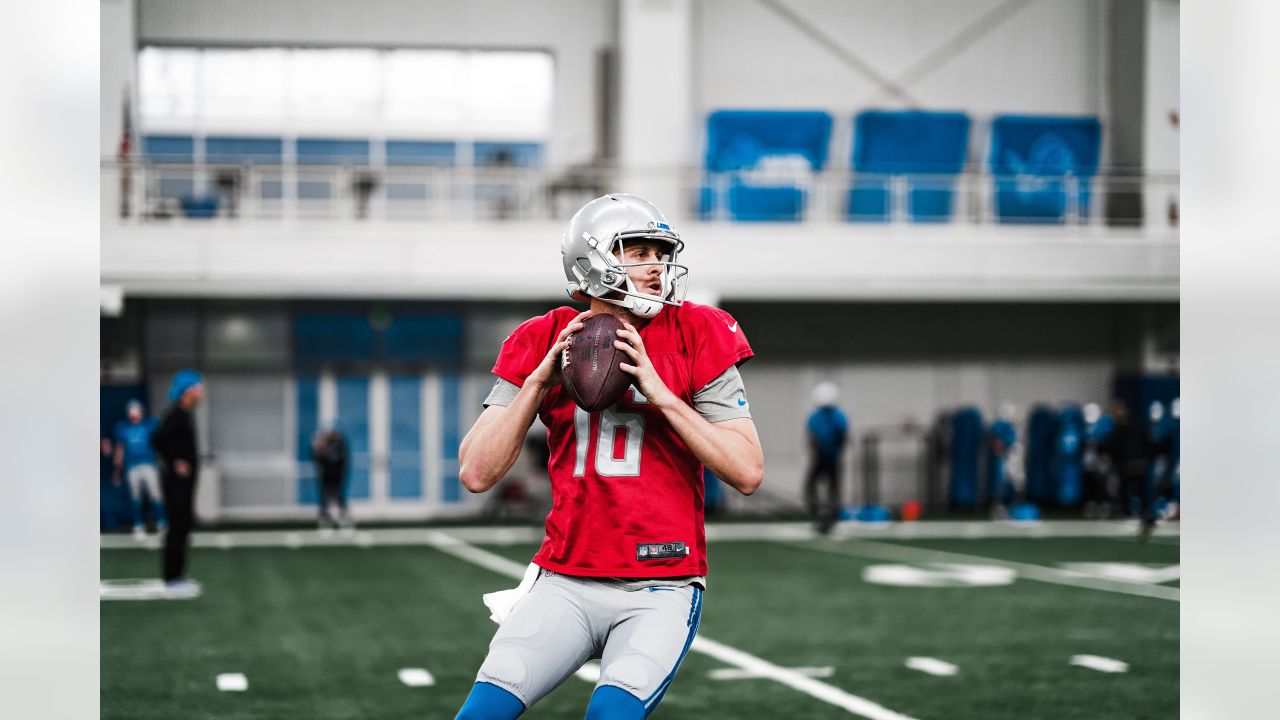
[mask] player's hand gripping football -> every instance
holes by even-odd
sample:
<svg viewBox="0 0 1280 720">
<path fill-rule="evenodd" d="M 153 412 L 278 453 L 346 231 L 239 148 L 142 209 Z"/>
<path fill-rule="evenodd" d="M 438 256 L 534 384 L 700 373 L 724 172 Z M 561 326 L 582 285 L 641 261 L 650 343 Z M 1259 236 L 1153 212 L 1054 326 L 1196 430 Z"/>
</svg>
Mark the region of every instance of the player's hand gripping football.
<svg viewBox="0 0 1280 720">
<path fill-rule="evenodd" d="M 577 315 L 559 334 L 556 341 L 535 370 L 528 378 L 526 382 L 533 382 L 544 388 L 549 388 L 561 383 L 560 367 L 561 363 L 561 353 L 568 345 L 568 338 L 583 328 L 583 320 L 594 313 L 588 310 Z"/>
<path fill-rule="evenodd" d="M 629 323 L 623 322 L 623 328 L 617 331 L 619 338 L 614 344 L 632 359 L 632 364 L 622 363 L 618 367 L 635 378 L 635 385 L 654 407 L 664 407 L 677 399 L 661 379 L 647 354 L 644 343 L 635 327 Z"/>
</svg>

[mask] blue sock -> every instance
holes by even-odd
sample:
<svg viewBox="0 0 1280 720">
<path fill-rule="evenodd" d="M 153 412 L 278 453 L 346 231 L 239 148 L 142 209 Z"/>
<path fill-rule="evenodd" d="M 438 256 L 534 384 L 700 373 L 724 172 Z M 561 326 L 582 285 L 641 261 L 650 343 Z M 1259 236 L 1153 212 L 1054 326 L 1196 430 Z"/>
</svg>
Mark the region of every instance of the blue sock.
<svg viewBox="0 0 1280 720">
<path fill-rule="evenodd" d="M 646 716 L 644 704 L 639 698 L 618 687 L 610 685 L 603 685 L 595 689 L 586 712 L 586 720 L 643 720 Z"/>
<path fill-rule="evenodd" d="M 464 704 L 455 717 L 455 720 L 512 720 L 522 714 L 525 709 L 523 703 L 510 692 L 490 683 L 476 682 Z"/>
</svg>

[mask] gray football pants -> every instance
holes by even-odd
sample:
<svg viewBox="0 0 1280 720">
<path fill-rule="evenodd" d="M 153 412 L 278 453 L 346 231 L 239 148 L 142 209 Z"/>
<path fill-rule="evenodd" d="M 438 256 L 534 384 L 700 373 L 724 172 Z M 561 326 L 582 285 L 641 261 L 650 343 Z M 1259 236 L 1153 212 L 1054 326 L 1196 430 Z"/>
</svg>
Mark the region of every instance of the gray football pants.
<svg viewBox="0 0 1280 720">
<path fill-rule="evenodd" d="M 601 676 L 597 686 L 614 685 L 642 700 L 648 712 L 662 699 L 696 634 L 701 612 L 702 589 L 694 584 L 676 588 L 656 587 L 627 590 L 593 579 L 561 575 L 544 569 L 526 596 L 519 601 L 495 635 L 476 681 L 490 683 L 513 693 L 527 708 L 549 693 L 590 659 L 601 659 Z"/>
</svg>

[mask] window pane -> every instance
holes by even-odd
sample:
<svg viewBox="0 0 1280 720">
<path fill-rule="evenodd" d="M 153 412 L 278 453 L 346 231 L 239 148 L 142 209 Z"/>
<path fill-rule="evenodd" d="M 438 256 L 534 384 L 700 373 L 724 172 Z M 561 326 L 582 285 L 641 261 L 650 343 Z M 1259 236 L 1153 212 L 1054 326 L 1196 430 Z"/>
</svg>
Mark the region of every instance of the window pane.
<svg viewBox="0 0 1280 720">
<path fill-rule="evenodd" d="M 468 69 L 463 103 L 470 115 L 469 123 L 473 137 L 497 139 L 546 137 L 550 134 L 553 63 L 549 54 L 532 52 L 474 52 L 468 54 Z"/>
<path fill-rule="evenodd" d="M 138 60 L 139 110 L 143 127 L 149 131 L 172 129 L 189 130 L 196 125 L 196 82 L 199 51 L 194 49 L 156 48 L 145 48 L 140 51 Z"/>
<path fill-rule="evenodd" d="M 417 51 L 402 50 L 388 52 L 385 68 L 387 119 L 391 133 L 406 137 L 433 137 L 452 138 L 458 136 L 457 131 L 464 123 L 463 93 L 464 53 L 456 51 Z"/>
<path fill-rule="evenodd" d="M 204 50 L 199 82 L 203 116 L 209 129 L 217 131 L 258 130 L 273 130 L 282 127 L 286 117 L 284 97 L 285 81 L 285 49 L 258 49 Z"/>
<path fill-rule="evenodd" d="M 292 113 L 299 133 L 335 133 L 348 134 L 354 131 L 367 133 L 377 126 L 381 110 L 379 100 L 381 80 L 381 61 L 379 51 L 356 49 L 311 49 L 291 51 L 291 73 L 288 91 Z"/>
<path fill-rule="evenodd" d="M 543 141 L 550 135 L 554 66 L 550 53 L 535 51 L 507 51 L 331 48 L 323 49 L 259 48 L 147 48 L 139 51 L 139 95 L 144 133 L 224 136 L 364 138 L 378 136 L 409 141 Z"/>
</svg>

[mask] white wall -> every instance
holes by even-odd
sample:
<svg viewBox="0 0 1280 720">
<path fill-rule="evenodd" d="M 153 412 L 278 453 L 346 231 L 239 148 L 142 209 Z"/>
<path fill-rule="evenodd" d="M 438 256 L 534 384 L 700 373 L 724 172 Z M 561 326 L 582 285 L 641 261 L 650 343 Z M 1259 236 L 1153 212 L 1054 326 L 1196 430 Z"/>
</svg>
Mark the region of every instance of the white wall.
<svg viewBox="0 0 1280 720">
<path fill-rule="evenodd" d="M 139 0 L 139 43 L 263 45 L 328 45 L 543 49 L 555 55 L 555 104 L 548 160 L 553 165 L 588 161 L 595 148 L 595 52 L 613 43 L 613 3 L 590 0 L 431 0 L 262 0 L 250 3 L 237 0 Z"/>
<path fill-rule="evenodd" d="M 682 258 L 692 269 L 690 290 L 727 300 L 976 299 L 1170 300 L 1179 297 L 1178 235 L 1148 235 L 1139 230 L 1092 228 L 1085 231 L 1019 226 L 858 226 L 818 223 L 790 226 L 764 223 L 747 226 L 690 223 L 678 226 L 689 245 Z M 387 297 L 544 300 L 561 298 L 564 279 L 558 251 L 563 225 L 558 222 L 462 223 L 246 222 L 200 221 L 102 226 L 101 281 L 122 286 L 126 295 L 177 295 L 189 297 Z M 780 252 L 779 233 L 786 233 L 786 252 Z"/>
</svg>

